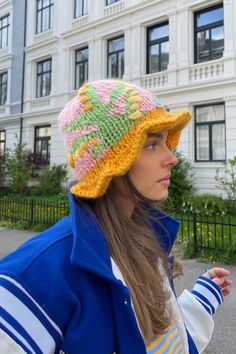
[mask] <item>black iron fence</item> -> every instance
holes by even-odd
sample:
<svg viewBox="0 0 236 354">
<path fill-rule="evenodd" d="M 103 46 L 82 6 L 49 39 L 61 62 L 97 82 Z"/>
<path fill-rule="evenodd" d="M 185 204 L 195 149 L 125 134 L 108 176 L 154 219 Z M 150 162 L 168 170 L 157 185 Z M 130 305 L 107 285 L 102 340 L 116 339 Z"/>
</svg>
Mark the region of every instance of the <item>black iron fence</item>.
<svg viewBox="0 0 236 354">
<path fill-rule="evenodd" d="M 230 248 L 236 246 L 236 217 L 224 215 L 204 215 L 199 213 L 191 212 L 192 213 L 180 214 L 176 214 L 175 217 L 181 222 L 178 237 L 180 241 L 187 241 L 191 240 L 193 242 L 194 252 L 196 254 L 202 249 L 218 251 L 219 250 L 223 251 Z"/>
<path fill-rule="evenodd" d="M 6 196 L 0 196 L 0 220 L 10 221 L 14 223 L 19 222 L 25 223 L 26 227 L 31 227 L 37 225 L 45 225 L 45 227 L 49 226 L 53 224 L 63 217 L 69 214 L 69 206 L 67 201 L 49 201 L 36 198 L 23 197 L 15 196 Z"/>
<path fill-rule="evenodd" d="M 236 217 L 216 215 L 212 216 L 200 214 L 201 213 L 189 212 L 191 213 L 179 214 L 174 215 L 181 223 L 178 238 L 179 241 L 192 241 L 195 255 L 200 249 L 215 250 L 225 250 L 231 247 L 236 248 Z M 63 217 L 69 214 L 69 206 L 67 200 L 63 201 L 61 200 L 49 201 L 37 198 L 22 197 L 16 196 L 0 195 L 0 220 L 10 221 L 14 223 L 20 222 L 29 228 L 38 225 L 47 227 L 54 224 Z"/>
</svg>

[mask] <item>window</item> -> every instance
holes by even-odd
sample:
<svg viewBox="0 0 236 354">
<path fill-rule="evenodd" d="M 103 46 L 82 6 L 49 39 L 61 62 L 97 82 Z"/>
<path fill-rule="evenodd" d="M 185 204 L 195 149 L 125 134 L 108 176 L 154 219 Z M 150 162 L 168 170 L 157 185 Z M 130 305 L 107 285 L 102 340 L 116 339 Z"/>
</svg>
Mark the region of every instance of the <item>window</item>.
<svg viewBox="0 0 236 354">
<path fill-rule="evenodd" d="M 37 0 L 37 22 L 36 33 L 40 33 L 48 30 L 52 27 L 53 23 L 53 0 Z"/>
<path fill-rule="evenodd" d="M 169 26 L 168 22 L 167 22 L 148 28 L 147 33 L 147 73 L 152 73 L 161 71 L 166 70 L 169 62 Z"/>
<path fill-rule="evenodd" d="M 77 89 L 84 84 L 84 82 L 88 81 L 88 48 L 82 48 L 84 49 L 80 49 L 75 52 L 75 89 Z"/>
<path fill-rule="evenodd" d="M 88 4 L 87 0 L 75 0 L 75 2 L 74 17 L 77 18 L 83 16 L 88 13 Z"/>
<path fill-rule="evenodd" d="M 106 0 L 106 6 L 110 5 L 119 1 L 120 0 Z"/>
<path fill-rule="evenodd" d="M 7 87 L 8 79 L 8 75 L 7 73 L 4 73 L 0 74 L 0 106 L 3 105 L 5 105 L 7 100 Z"/>
<path fill-rule="evenodd" d="M 51 128 L 50 124 L 45 126 L 41 126 L 35 127 L 35 147 L 34 145 L 35 160 L 36 162 L 40 162 L 49 163 L 50 161 L 51 140 Z"/>
<path fill-rule="evenodd" d="M 195 161 L 225 161 L 225 111 L 224 104 L 216 104 L 214 105 L 204 106 L 200 106 L 195 108 Z"/>
<path fill-rule="evenodd" d="M 9 27 L 9 15 L 6 16 L 0 19 L 0 49 L 7 47 L 8 47 L 8 43 Z"/>
<path fill-rule="evenodd" d="M 123 77 L 124 71 L 124 36 L 120 36 L 122 37 L 115 38 L 108 41 L 108 67 L 107 74 L 109 78 L 120 79 L 124 78 Z"/>
<path fill-rule="evenodd" d="M 195 56 L 195 63 L 198 63 L 218 59 L 223 56 L 224 46 L 224 28 L 223 9 L 223 5 L 219 5 L 195 13 L 194 18 L 194 28 Z"/>
<path fill-rule="evenodd" d="M 43 97 L 49 95 L 50 95 L 51 87 L 51 72 L 52 74 L 51 65 L 51 59 L 50 59 L 37 63 L 37 90 L 36 97 Z"/>
<path fill-rule="evenodd" d="M 5 156 L 5 152 L 6 136 L 6 131 L 4 130 L 0 130 L 0 157 L 4 157 Z"/>
</svg>

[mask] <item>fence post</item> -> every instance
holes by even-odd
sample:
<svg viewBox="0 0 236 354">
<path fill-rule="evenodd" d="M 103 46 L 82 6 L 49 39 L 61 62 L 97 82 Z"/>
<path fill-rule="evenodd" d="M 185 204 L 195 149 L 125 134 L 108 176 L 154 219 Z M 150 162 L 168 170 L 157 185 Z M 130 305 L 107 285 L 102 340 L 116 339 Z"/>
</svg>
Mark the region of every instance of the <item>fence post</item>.
<svg viewBox="0 0 236 354">
<path fill-rule="evenodd" d="M 32 226 L 33 224 L 34 210 L 34 200 L 32 197 L 31 201 L 31 205 L 30 216 L 30 225 L 28 226 Z"/>
<path fill-rule="evenodd" d="M 197 215 L 194 211 L 193 213 L 193 231 L 194 247 L 194 255 L 196 258 L 197 254 L 198 247 L 197 242 Z"/>
</svg>

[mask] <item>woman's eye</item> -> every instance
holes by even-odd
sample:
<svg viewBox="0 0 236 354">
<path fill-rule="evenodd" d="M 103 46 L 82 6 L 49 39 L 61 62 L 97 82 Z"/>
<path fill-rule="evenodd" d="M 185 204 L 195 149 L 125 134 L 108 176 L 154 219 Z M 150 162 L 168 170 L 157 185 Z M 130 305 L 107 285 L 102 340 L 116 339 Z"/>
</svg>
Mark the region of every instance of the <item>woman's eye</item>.
<svg viewBox="0 0 236 354">
<path fill-rule="evenodd" d="M 152 143 L 152 144 L 147 145 L 144 147 L 148 150 L 155 150 L 157 144 L 156 143 Z"/>
</svg>

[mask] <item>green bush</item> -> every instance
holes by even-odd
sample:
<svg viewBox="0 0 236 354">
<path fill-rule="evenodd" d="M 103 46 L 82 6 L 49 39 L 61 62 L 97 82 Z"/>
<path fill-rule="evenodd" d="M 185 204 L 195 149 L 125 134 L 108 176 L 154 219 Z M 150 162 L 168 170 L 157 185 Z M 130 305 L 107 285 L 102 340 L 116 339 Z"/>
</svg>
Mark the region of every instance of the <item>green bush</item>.
<svg viewBox="0 0 236 354">
<path fill-rule="evenodd" d="M 168 201 L 171 209 L 176 210 L 180 209 L 180 208 L 183 203 L 183 201 L 189 198 L 193 195 L 194 191 L 194 186 L 192 168 L 191 162 L 187 158 L 183 156 L 182 152 L 175 150 L 174 152 L 179 161 L 179 163 L 172 169 L 171 178 L 171 183 L 169 189 L 169 197 Z M 168 203 L 165 204 L 168 206 Z"/>
<path fill-rule="evenodd" d="M 54 165 L 51 167 L 52 168 L 48 167 L 43 168 L 42 172 L 37 179 L 37 184 L 31 189 L 33 195 L 42 196 L 49 196 L 56 195 L 64 193 L 64 191 L 63 184 L 66 183 L 67 179 L 67 170 L 66 165 Z"/>
<path fill-rule="evenodd" d="M 3 185 L 3 183 L 5 179 L 5 158 L 4 156 L 0 156 L 0 187 L 4 186 Z"/>
<path fill-rule="evenodd" d="M 223 199 L 223 198 L 213 195 L 209 194 L 203 194 L 201 195 L 193 196 L 190 198 L 185 200 L 182 205 L 181 210 L 181 212 L 187 213 L 193 211 L 197 213 L 200 213 L 204 215 L 222 215 L 222 216 L 229 213 L 228 206 L 228 201 Z"/>
<path fill-rule="evenodd" d="M 229 159 L 225 161 L 223 169 L 217 169 L 215 178 L 216 182 L 217 182 L 216 187 L 225 192 L 228 197 L 228 203 L 227 208 L 231 214 L 232 214 L 236 212 L 236 155 L 233 159 Z"/>
<path fill-rule="evenodd" d="M 32 166 L 29 164 L 28 159 L 29 151 L 26 144 L 22 144 L 18 143 L 14 145 L 14 149 L 8 149 L 6 155 L 6 165 L 7 171 L 9 178 L 9 186 L 12 192 L 16 193 L 21 194 L 27 193 L 28 189 L 28 183 L 31 176 L 32 170 Z"/>
</svg>

